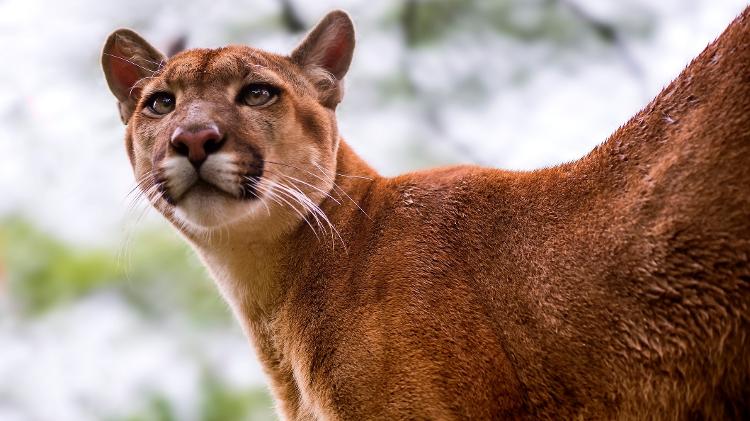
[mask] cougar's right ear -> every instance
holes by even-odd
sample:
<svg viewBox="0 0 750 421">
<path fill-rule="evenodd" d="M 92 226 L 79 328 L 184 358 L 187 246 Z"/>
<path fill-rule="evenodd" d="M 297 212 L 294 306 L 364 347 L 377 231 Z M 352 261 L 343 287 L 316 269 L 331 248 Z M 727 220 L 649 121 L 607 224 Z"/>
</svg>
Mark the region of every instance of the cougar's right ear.
<svg viewBox="0 0 750 421">
<path fill-rule="evenodd" d="M 118 100 L 121 119 L 125 125 L 133 113 L 135 107 L 140 96 L 142 81 L 151 76 L 166 62 L 166 57 L 136 33 L 128 29 L 118 29 L 109 36 L 104 46 L 101 59 L 104 74 L 111 91 Z"/>
</svg>

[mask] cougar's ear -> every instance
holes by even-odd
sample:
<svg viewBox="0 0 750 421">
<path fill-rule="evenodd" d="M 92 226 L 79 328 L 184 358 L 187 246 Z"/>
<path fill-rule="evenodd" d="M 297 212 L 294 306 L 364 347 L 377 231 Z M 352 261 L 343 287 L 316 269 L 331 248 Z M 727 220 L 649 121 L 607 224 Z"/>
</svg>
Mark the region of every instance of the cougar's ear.
<svg viewBox="0 0 750 421">
<path fill-rule="evenodd" d="M 320 93 L 321 103 L 333 109 L 340 102 L 343 92 L 342 81 L 351 63 L 355 41 L 353 22 L 346 12 L 340 10 L 336 10 L 327 14 L 312 30 L 300 44 L 291 54 L 291 59 L 303 68 L 309 77 L 314 81 Z"/>
<path fill-rule="evenodd" d="M 104 74 L 110 89 L 118 101 L 122 121 L 126 124 L 133 112 L 140 95 L 143 81 L 159 69 L 166 60 L 166 57 L 133 31 L 128 29 L 119 29 L 112 33 L 108 38 L 104 46 L 101 59 Z"/>
</svg>

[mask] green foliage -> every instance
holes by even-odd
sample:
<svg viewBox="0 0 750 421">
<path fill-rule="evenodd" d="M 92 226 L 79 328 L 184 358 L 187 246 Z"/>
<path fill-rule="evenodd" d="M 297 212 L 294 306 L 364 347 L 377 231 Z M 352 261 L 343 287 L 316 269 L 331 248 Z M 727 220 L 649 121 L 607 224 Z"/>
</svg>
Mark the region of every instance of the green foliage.
<svg viewBox="0 0 750 421">
<path fill-rule="evenodd" d="M 226 306 L 193 253 L 176 235 L 166 230 L 151 230 L 141 231 L 119 250 L 104 248 L 84 248 L 66 243 L 43 232 L 21 219 L 13 218 L 0 223 L 0 261 L 4 262 L 12 301 L 20 311 L 28 315 L 36 315 L 85 295 L 106 289 L 115 290 L 127 298 L 146 315 L 164 317 L 178 313 L 199 323 L 226 323 L 231 319 Z"/>
<path fill-rule="evenodd" d="M 201 421 L 272 421 L 277 419 L 274 411 L 271 397 L 266 389 L 257 387 L 248 389 L 239 389 L 230 387 L 209 371 L 205 371 L 201 381 L 200 400 L 197 419 Z M 149 398 L 144 408 L 124 417 L 115 417 L 112 421 L 177 421 L 178 419 L 170 402 L 164 397 L 157 394 Z"/>
<path fill-rule="evenodd" d="M 122 292 L 145 313 L 162 318 L 167 317 L 177 309 L 182 311 L 196 323 L 227 323 L 232 319 L 225 303 L 192 250 L 171 230 L 157 230 L 141 231 L 127 244 L 123 246 L 119 254 L 120 265 L 123 269 L 124 277 L 120 279 L 119 286 Z"/>
<path fill-rule="evenodd" d="M 12 219 L 0 226 L 0 249 L 4 253 L 0 257 L 7 269 L 7 277 L 14 302 L 30 313 L 39 313 L 57 304 L 68 302 L 95 289 L 106 287 L 116 280 L 122 277 L 122 272 L 110 254 L 103 250 L 78 250 L 70 247 L 58 240 L 44 234 L 25 222 L 17 219 Z"/>
<path fill-rule="evenodd" d="M 118 421 L 178 421 L 172 410 L 169 401 L 163 397 L 158 395 L 150 398 L 146 407 L 142 410 L 128 416 L 117 420 Z"/>
<path fill-rule="evenodd" d="M 407 0 L 400 3 L 387 20 L 397 22 L 402 28 L 407 45 L 413 47 L 437 44 L 443 41 L 448 36 L 456 34 L 476 34 L 489 31 L 506 38 L 515 39 L 522 42 L 533 42 L 537 41 L 558 44 L 582 42 L 595 37 L 605 42 L 613 42 L 615 30 L 623 30 L 644 32 L 646 25 L 642 23 L 635 24 L 627 21 L 607 23 L 596 21 L 579 13 L 577 8 L 563 0 L 433 0 L 427 1 Z"/>
<path fill-rule="evenodd" d="M 228 387 L 210 374 L 210 372 L 206 372 L 202 385 L 201 421 L 262 421 L 275 419 L 272 400 L 266 389 L 257 388 L 249 390 L 235 390 Z"/>
<path fill-rule="evenodd" d="M 35 316 L 71 302 L 88 294 L 107 289 L 123 295 L 143 314 L 162 319 L 181 315 L 196 323 L 226 323 L 231 319 L 225 305 L 192 252 L 175 234 L 166 230 L 145 230 L 136 234 L 130 242 L 120 250 L 104 248 L 84 248 L 69 244 L 45 233 L 22 219 L 13 218 L 0 222 L 0 276 L 5 266 L 12 301 L 17 309 L 29 316 Z M 237 389 L 226 384 L 206 366 L 200 383 L 199 419 L 207 421 L 255 421 L 275 419 L 271 398 L 265 388 Z M 178 419 L 172 402 L 160 393 L 147 398 L 145 405 L 132 414 L 112 419 L 120 421 L 174 421 Z"/>
<path fill-rule="evenodd" d="M 434 0 L 429 2 L 407 1 L 403 3 L 401 14 L 401 23 L 408 46 L 415 46 L 434 42 L 453 31 L 460 19 L 472 11 L 472 2 L 465 0 Z"/>
</svg>

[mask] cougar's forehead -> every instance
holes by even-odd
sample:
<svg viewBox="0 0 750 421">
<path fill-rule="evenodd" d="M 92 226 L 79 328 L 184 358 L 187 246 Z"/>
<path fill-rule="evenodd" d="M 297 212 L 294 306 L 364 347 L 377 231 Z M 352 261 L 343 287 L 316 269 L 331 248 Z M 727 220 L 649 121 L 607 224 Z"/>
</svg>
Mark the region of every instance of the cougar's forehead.
<svg viewBox="0 0 750 421">
<path fill-rule="evenodd" d="M 250 79 L 256 81 L 288 85 L 299 92 L 304 92 L 310 89 L 309 83 L 305 81 L 296 65 L 287 58 L 244 46 L 231 46 L 217 49 L 195 49 L 185 51 L 171 58 L 162 71 L 159 79 L 171 86 L 183 89 L 187 87 L 201 86 L 209 87 L 229 84 Z"/>
</svg>

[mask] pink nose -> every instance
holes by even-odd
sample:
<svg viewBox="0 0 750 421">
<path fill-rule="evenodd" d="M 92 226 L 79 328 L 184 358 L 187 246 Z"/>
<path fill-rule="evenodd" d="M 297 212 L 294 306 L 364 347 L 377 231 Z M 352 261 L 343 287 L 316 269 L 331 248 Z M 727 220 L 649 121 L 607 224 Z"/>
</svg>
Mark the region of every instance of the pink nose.
<svg viewBox="0 0 750 421">
<path fill-rule="evenodd" d="M 222 135 L 215 126 L 208 128 L 203 128 L 196 131 L 182 129 L 181 127 L 177 128 L 171 140 L 171 143 L 178 154 L 186 156 L 193 165 L 197 168 L 205 161 L 208 155 L 220 149 L 222 142 Z"/>
</svg>

